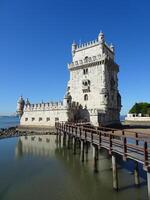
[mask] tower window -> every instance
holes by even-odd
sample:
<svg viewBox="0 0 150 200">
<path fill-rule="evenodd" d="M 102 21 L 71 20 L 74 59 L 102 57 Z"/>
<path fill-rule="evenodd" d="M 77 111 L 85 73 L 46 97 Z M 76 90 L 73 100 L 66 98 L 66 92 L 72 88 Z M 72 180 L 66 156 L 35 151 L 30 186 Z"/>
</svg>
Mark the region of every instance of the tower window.
<svg viewBox="0 0 150 200">
<path fill-rule="evenodd" d="M 42 121 L 42 118 L 40 116 L 39 121 Z"/>
<path fill-rule="evenodd" d="M 88 57 L 87 55 L 84 59 L 84 62 L 87 63 L 88 61 Z"/>
<path fill-rule="evenodd" d="M 88 99 L 88 95 L 86 93 L 84 96 L 84 101 L 87 101 Z"/>
<path fill-rule="evenodd" d="M 83 68 L 83 72 L 84 76 L 86 74 L 88 74 L 88 68 L 84 69 Z"/>
<path fill-rule="evenodd" d="M 28 121 L 28 118 L 25 118 L 25 121 Z"/>
<path fill-rule="evenodd" d="M 56 116 L 55 121 L 59 121 L 59 117 L 58 119 Z"/>
<path fill-rule="evenodd" d="M 47 122 L 51 120 L 50 119 L 48 116 L 46 119 Z"/>
<path fill-rule="evenodd" d="M 32 121 L 36 120 L 34 119 L 36 118 L 32 118 Z"/>
</svg>

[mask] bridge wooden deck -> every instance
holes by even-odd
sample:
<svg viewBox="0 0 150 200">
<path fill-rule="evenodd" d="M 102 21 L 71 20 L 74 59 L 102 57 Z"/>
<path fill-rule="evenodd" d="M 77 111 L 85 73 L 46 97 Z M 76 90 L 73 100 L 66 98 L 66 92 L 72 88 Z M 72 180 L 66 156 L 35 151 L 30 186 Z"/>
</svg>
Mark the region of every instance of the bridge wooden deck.
<svg viewBox="0 0 150 200">
<path fill-rule="evenodd" d="M 56 129 L 62 133 L 63 134 L 67 134 L 85 141 L 85 142 L 89 142 L 99 147 L 100 148 L 104 148 L 108 150 L 110 154 L 114 153 L 118 154 L 122 156 L 124 160 L 129 159 L 131 159 L 143 164 L 145 170 L 149 170 L 150 166 L 150 137 L 146 134 L 136 133 L 131 131 L 127 131 L 115 129 L 104 128 L 96 127 L 96 129 L 91 128 L 78 125 L 70 124 L 63 124 L 60 123 L 56 125 Z"/>
<path fill-rule="evenodd" d="M 92 127 L 84 126 L 81 124 L 58 123 L 57 123 L 56 122 L 55 128 L 56 126 L 57 134 L 65 136 L 69 136 L 70 138 L 77 139 L 82 142 L 84 143 L 82 144 L 90 143 L 97 149 L 103 148 L 107 150 L 112 157 L 113 182 L 113 185 L 114 189 L 118 189 L 117 172 L 117 166 L 115 157 L 118 155 L 122 156 L 123 160 L 128 161 L 126 160 L 130 159 L 134 161 L 138 164 L 139 163 L 143 164 L 143 169 L 147 171 L 148 196 L 149 200 L 150 198 L 150 135 L 148 134 L 144 134 L 136 132 L 129 131 L 123 130 L 113 129 L 102 127 Z M 136 171 L 136 175 L 135 179 L 137 184 L 138 184 L 138 171 Z M 137 167 L 136 170 L 138 170 Z"/>
</svg>

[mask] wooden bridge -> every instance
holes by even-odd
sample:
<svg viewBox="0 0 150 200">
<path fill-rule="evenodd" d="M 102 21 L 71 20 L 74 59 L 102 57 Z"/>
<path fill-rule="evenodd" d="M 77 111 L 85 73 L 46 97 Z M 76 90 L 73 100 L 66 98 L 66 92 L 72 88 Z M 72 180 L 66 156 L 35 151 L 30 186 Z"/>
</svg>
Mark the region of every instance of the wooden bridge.
<svg viewBox="0 0 150 200">
<path fill-rule="evenodd" d="M 96 165 L 98 158 L 99 149 L 103 148 L 107 150 L 112 157 L 113 187 L 114 189 L 118 190 L 118 178 L 116 158 L 118 155 L 122 156 L 123 160 L 126 161 L 129 159 L 133 160 L 135 163 L 134 176 L 135 184 L 138 185 L 140 184 L 139 180 L 138 163 L 140 163 L 143 165 L 143 169 L 147 172 L 147 176 L 148 196 L 149 200 L 150 200 L 150 137 L 148 134 L 144 134 L 135 132 L 108 128 L 102 127 L 89 127 L 86 125 L 80 124 L 60 123 L 56 123 L 55 127 L 60 140 L 63 135 L 63 140 L 67 140 L 68 144 L 72 139 L 74 155 L 76 152 L 77 141 L 80 143 L 82 156 L 82 161 L 84 161 L 84 156 L 85 150 L 87 154 L 87 146 L 92 143 L 93 148 L 93 152 L 95 164 Z"/>
</svg>

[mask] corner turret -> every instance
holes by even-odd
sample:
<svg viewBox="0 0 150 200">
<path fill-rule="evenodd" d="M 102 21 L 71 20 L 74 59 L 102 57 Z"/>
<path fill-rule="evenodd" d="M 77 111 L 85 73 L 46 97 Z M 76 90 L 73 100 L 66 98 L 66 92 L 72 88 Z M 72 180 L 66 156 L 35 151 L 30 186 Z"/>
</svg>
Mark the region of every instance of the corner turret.
<svg viewBox="0 0 150 200">
<path fill-rule="evenodd" d="M 70 94 L 70 88 L 69 83 L 67 89 L 65 96 L 64 95 L 63 105 L 68 108 L 70 107 L 72 102 L 72 98 Z"/>
<path fill-rule="evenodd" d="M 111 51 L 114 52 L 115 48 L 114 50 L 114 46 L 111 42 L 110 47 Z"/>
<path fill-rule="evenodd" d="M 25 102 L 22 96 L 20 96 L 17 102 L 17 111 L 16 111 L 18 116 L 19 116 L 20 119 L 23 114 L 23 111 L 25 103 Z"/>
<path fill-rule="evenodd" d="M 105 41 L 103 32 L 100 32 L 98 36 L 98 41 L 102 44 L 104 44 Z"/>
<path fill-rule="evenodd" d="M 25 102 L 25 105 L 30 105 L 30 102 L 28 98 L 27 98 Z"/>
<path fill-rule="evenodd" d="M 76 55 L 75 54 L 75 51 L 77 47 L 77 43 L 76 45 L 75 41 L 73 41 L 72 46 L 72 56 Z"/>
</svg>

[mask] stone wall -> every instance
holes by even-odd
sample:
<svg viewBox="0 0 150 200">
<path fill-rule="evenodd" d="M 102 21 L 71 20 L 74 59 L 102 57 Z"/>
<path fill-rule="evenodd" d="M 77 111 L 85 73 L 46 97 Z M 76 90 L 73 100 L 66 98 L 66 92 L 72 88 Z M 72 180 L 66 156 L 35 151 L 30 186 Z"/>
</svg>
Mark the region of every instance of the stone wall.
<svg viewBox="0 0 150 200">
<path fill-rule="evenodd" d="M 62 109 L 58 110 L 59 109 L 55 110 L 40 110 L 24 111 L 23 116 L 22 116 L 20 121 L 20 125 L 29 126 L 37 126 L 35 125 L 42 126 L 51 126 L 51 127 L 55 126 L 55 122 L 58 121 L 67 121 L 68 119 L 68 110 L 66 109 Z"/>
</svg>

